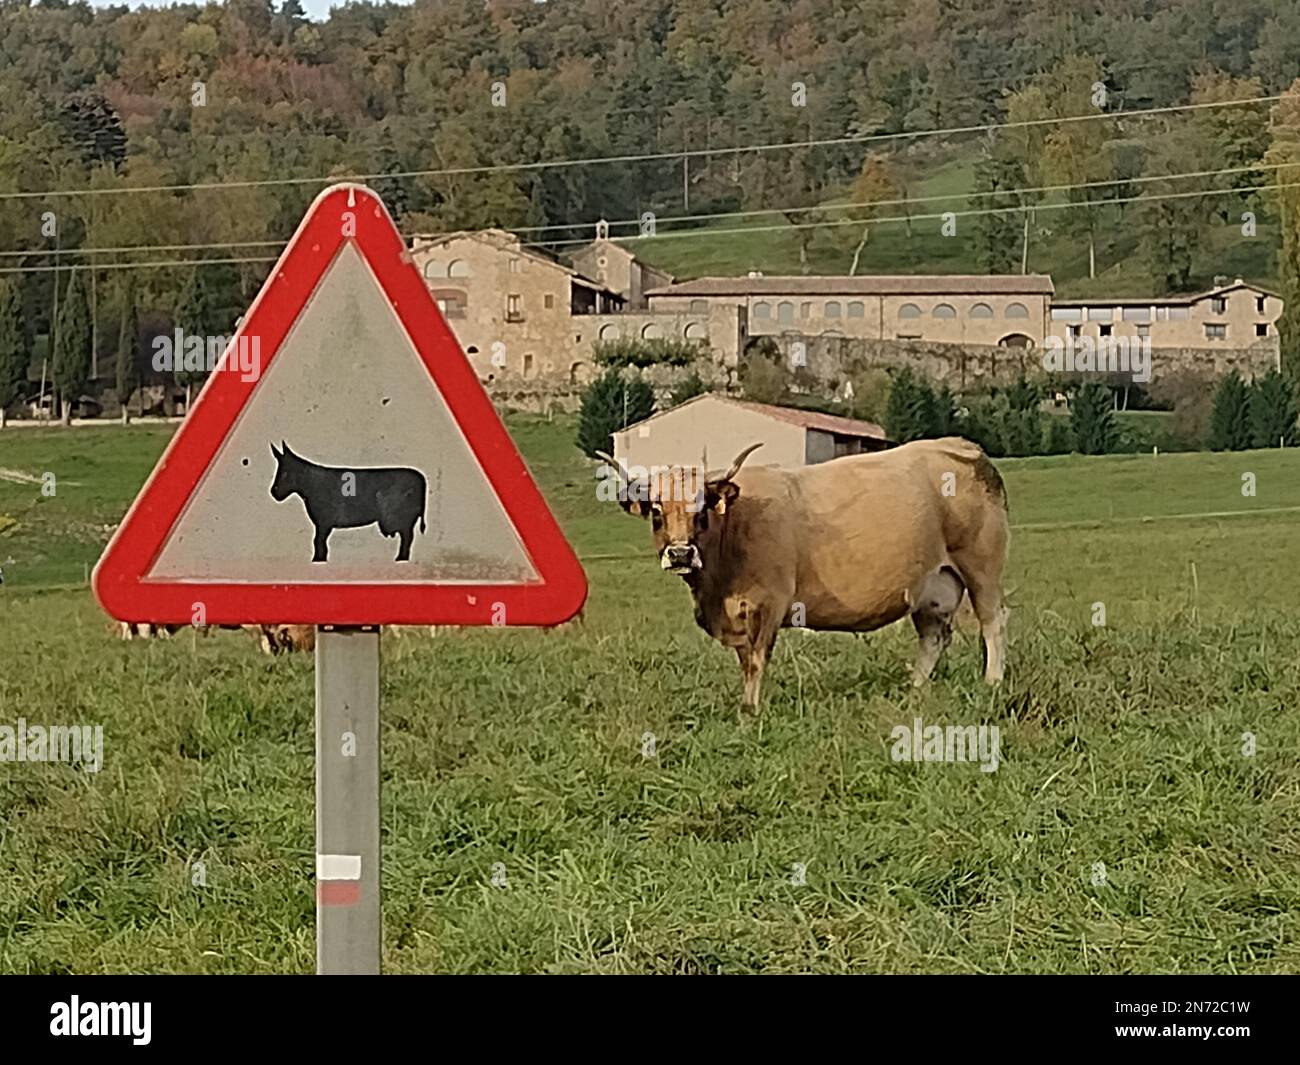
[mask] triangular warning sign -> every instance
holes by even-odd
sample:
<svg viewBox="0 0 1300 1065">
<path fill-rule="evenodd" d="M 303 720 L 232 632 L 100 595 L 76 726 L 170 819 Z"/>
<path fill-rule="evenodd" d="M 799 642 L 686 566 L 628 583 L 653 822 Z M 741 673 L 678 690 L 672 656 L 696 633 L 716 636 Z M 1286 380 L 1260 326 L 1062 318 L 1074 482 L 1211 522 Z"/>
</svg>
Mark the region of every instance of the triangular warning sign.
<svg viewBox="0 0 1300 1065">
<path fill-rule="evenodd" d="M 156 622 L 365 624 L 548 625 L 576 615 L 587 595 L 586 577 L 375 193 L 359 185 L 336 185 L 317 197 L 95 569 L 93 588 L 108 614 L 123 620 Z M 178 360 L 203 357 L 203 338 L 174 337 L 155 343 L 155 350 Z"/>
</svg>

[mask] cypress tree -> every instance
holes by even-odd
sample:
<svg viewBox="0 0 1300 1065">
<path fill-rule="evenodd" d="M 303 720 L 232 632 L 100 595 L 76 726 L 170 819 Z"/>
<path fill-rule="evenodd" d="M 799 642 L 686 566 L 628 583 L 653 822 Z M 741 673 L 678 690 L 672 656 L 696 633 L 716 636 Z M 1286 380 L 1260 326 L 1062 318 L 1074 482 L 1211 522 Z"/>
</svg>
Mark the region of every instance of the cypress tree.
<svg viewBox="0 0 1300 1065">
<path fill-rule="evenodd" d="M 24 327 L 21 291 L 16 283 L 0 279 L 0 429 L 5 425 L 5 412 L 9 405 L 21 397 L 26 385 L 29 354 Z"/>
<path fill-rule="evenodd" d="M 59 309 L 58 330 L 52 361 L 53 383 L 60 397 L 63 424 L 69 424 L 73 407 L 86 385 L 90 373 L 92 330 L 89 309 L 84 289 L 77 270 L 73 268 Z"/>
<path fill-rule="evenodd" d="M 1251 446 L 1252 436 L 1251 432 L 1248 388 L 1235 370 L 1220 380 L 1214 396 L 1211 417 L 1209 445 L 1212 450 L 1243 450 Z"/>
</svg>

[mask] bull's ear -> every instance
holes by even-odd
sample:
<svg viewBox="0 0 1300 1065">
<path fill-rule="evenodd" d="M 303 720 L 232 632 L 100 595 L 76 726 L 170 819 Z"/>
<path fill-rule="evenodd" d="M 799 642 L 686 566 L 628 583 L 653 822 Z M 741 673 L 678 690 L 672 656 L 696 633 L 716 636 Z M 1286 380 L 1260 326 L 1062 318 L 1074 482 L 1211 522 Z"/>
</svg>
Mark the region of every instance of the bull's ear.
<svg viewBox="0 0 1300 1065">
<path fill-rule="evenodd" d="M 644 518 L 648 517 L 651 511 L 649 500 L 648 482 L 641 480 L 630 480 L 625 482 L 623 491 L 621 491 L 619 500 L 620 504 L 625 511 L 635 517 Z"/>
<path fill-rule="evenodd" d="M 712 510 L 719 515 L 724 515 L 729 507 L 734 504 L 740 493 L 739 487 L 733 482 L 728 480 L 707 483 L 705 493 L 705 500 L 706 508 Z"/>
</svg>

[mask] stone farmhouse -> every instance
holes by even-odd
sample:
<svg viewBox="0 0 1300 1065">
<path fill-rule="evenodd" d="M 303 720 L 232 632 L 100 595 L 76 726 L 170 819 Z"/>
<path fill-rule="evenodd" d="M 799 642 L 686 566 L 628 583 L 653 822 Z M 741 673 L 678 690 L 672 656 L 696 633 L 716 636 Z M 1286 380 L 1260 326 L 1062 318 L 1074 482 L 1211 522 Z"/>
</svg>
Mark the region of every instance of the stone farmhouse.
<svg viewBox="0 0 1300 1065">
<path fill-rule="evenodd" d="M 1250 347 L 1277 336 L 1276 322 L 1283 310 L 1283 300 L 1277 294 L 1249 285 L 1239 278 L 1198 294 L 1149 300 L 1128 299 L 1114 300 L 1052 301 L 1048 334 L 1064 339 L 1070 336 L 1151 337 L 1152 348 Z"/>
<path fill-rule="evenodd" d="M 680 311 L 648 308 L 645 291 L 672 281 L 671 277 L 637 260 L 631 253 L 607 240 L 598 240 L 574 255 L 572 267 L 524 245 L 518 237 L 498 229 L 414 239 L 411 255 L 481 379 L 491 381 L 504 377 L 583 383 L 593 371 L 593 343 L 618 337 L 673 338 L 708 342 L 718 358 L 734 363 L 744 345 L 743 315 L 722 304 Z"/>
<path fill-rule="evenodd" d="M 1048 324 L 1053 286 L 1050 278 L 1042 275 L 781 276 L 751 276 L 733 278 L 704 278 L 653 289 L 648 295 L 652 310 L 675 311 L 724 303 L 745 310 L 751 336 L 797 333 L 803 335 L 928 341 L 942 343 L 1017 346 L 1040 345 Z"/>
<path fill-rule="evenodd" d="M 1222 357 L 1248 367 L 1277 364 L 1277 321 L 1284 305 L 1279 295 L 1236 279 L 1195 295 L 1149 299 L 1058 299 L 1047 275 L 939 275 L 710 277 L 678 282 L 605 236 L 605 226 L 597 226 L 597 239 L 561 261 L 527 245 L 512 233 L 495 229 L 414 239 L 411 254 L 481 379 L 500 387 L 565 388 L 582 385 L 594 375 L 593 344 L 620 337 L 685 339 L 707 343 L 718 371 L 733 371 L 752 339 L 768 336 L 785 346 L 800 338 L 953 346 L 988 359 L 1000 348 L 1027 350 L 1042 347 L 1048 337 L 1151 337 L 1152 348 L 1181 351 L 1183 361 L 1219 365 Z"/>
</svg>

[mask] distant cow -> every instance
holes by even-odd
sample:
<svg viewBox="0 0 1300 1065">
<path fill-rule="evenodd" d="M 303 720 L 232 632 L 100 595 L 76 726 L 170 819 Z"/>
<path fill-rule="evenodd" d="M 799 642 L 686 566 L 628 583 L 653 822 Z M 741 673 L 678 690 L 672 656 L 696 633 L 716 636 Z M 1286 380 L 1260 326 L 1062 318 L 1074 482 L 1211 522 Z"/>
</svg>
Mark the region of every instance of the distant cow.
<svg viewBox="0 0 1300 1065">
<path fill-rule="evenodd" d="M 845 457 L 800 469 L 752 468 L 741 474 L 741 465 L 758 444 L 744 450 L 726 473 L 712 474 L 675 467 L 629 483 L 620 466 L 622 506 L 632 514 L 650 518 L 662 568 L 683 577 L 694 596 L 697 623 L 711 636 L 737 651 L 744 679 L 744 707 L 757 710 L 762 675 L 781 627 L 802 626 L 812 630 L 867 632 L 910 615 L 920 640 L 913 673 L 918 684 L 927 679 L 951 637 L 952 618 L 968 593 L 984 639 L 984 680 L 995 685 L 1003 676 L 1006 611 L 1001 580 L 1010 536 L 1005 489 L 999 474 L 978 446 L 958 437 L 912 442 L 892 450 Z"/>
<path fill-rule="evenodd" d="M 138 623 L 120 622 L 118 626 L 118 632 L 120 639 L 124 640 L 161 638 L 162 639 L 169 639 L 183 626 L 177 625 L 162 625 L 150 623 Z"/>
<path fill-rule="evenodd" d="M 277 655 L 283 652 L 306 651 L 313 651 L 315 647 L 315 627 L 311 625 L 276 624 L 270 625 L 244 626 L 259 635 L 259 641 L 264 654 Z"/>
<path fill-rule="evenodd" d="M 313 562 L 327 562 L 327 540 L 334 529 L 362 527 L 377 523 L 384 537 L 400 536 L 400 543 L 396 561 L 408 561 L 417 520 L 422 533 L 426 531 L 424 515 L 427 489 L 424 475 L 414 469 L 396 467 L 352 469 L 319 465 L 296 455 L 283 440 L 281 449 L 270 446 L 277 463 L 276 476 L 270 491 L 273 498 L 280 503 L 295 493 L 301 497 L 314 528 Z"/>
</svg>

